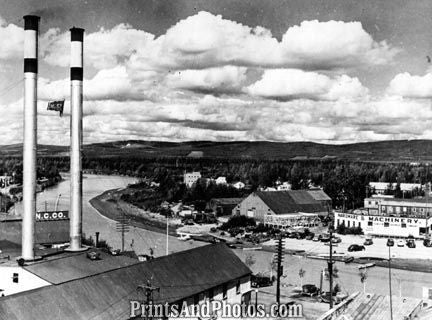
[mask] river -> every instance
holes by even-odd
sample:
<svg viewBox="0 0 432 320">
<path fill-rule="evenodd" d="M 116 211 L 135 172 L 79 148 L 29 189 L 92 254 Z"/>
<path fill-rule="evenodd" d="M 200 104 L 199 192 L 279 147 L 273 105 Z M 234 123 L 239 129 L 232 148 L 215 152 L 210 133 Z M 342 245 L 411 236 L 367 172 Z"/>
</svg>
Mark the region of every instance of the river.
<svg viewBox="0 0 432 320">
<path fill-rule="evenodd" d="M 100 214 L 97 210 L 92 207 L 89 202 L 91 199 L 107 190 L 112 189 L 123 188 L 130 184 L 135 182 L 137 178 L 122 176 L 85 174 L 83 177 L 83 232 L 87 236 L 95 237 L 96 232 L 100 232 L 100 239 L 105 240 L 114 248 L 121 248 L 121 234 L 116 231 L 116 223 Z M 133 242 L 133 248 L 137 254 L 149 254 L 151 247 L 157 256 L 166 254 L 166 235 L 138 228 L 131 227 L 129 232 L 125 236 L 125 250 L 130 250 Z M 61 182 L 55 186 L 48 188 L 42 192 L 37 194 L 37 211 L 50 210 L 54 210 L 58 195 L 61 195 L 58 204 L 58 210 L 69 210 L 70 188 L 69 176 L 65 173 Z M 203 243 L 189 241 L 185 242 L 169 236 L 169 252 L 174 252 L 184 250 L 198 246 L 203 245 Z M 22 213 L 22 201 L 10 210 L 16 210 L 17 214 Z"/>
</svg>

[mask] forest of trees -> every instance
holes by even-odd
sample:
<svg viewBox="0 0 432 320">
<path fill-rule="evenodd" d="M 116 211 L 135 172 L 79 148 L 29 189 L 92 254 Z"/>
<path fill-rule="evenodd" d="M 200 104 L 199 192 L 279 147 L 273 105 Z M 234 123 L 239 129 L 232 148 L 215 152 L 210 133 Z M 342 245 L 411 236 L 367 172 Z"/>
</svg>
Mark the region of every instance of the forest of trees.
<svg viewBox="0 0 432 320">
<path fill-rule="evenodd" d="M 167 199 L 177 200 L 182 199 L 186 200 L 198 199 L 207 200 L 211 197 L 241 196 L 238 191 L 231 188 L 222 189 L 213 185 L 206 186 L 201 182 L 191 190 L 185 190 L 181 184 L 184 172 L 195 171 L 200 171 L 202 176 L 208 178 L 215 178 L 219 176 L 225 176 L 228 182 L 242 181 L 251 186 L 252 191 L 261 186 L 272 186 L 276 180 L 289 181 L 294 189 L 306 188 L 310 183 L 322 187 L 327 194 L 333 199 L 333 205 L 338 208 L 345 203 L 345 208 L 361 207 L 366 196 L 366 187 L 370 181 L 421 183 L 432 181 L 432 171 L 428 165 L 411 166 L 407 163 L 372 163 L 329 160 L 325 161 L 315 160 L 306 161 L 280 160 L 276 161 L 262 160 L 227 159 L 227 160 L 204 158 L 197 159 L 176 157 L 164 158 L 117 157 L 109 158 L 83 158 L 84 171 L 92 173 L 129 175 L 148 179 L 160 183 L 159 192 Z M 69 171 L 69 159 L 60 157 L 38 158 L 38 177 L 56 177 L 60 171 Z M 22 179 L 22 160 L 17 158 L 2 158 L 0 162 L 0 174 L 15 172 L 18 179 Z"/>
</svg>

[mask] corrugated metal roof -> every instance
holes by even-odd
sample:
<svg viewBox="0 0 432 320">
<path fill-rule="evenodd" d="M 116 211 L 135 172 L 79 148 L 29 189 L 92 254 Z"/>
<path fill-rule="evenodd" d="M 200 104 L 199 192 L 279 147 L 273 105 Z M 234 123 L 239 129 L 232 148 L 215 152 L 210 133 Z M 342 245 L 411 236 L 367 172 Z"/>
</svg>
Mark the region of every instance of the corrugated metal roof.
<svg viewBox="0 0 432 320">
<path fill-rule="evenodd" d="M 144 300 L 143 294 L 137 292 L 138 285 L 146 284 L 149 279 L 152 285 L 161 288 L 159 292 L 154 294 L 154 302 L 173 302 L 191 296 L 227 282 L 249 275 L 252 271 L 224 244 L 214 244 L 180 252 L 167 256 L 87 277 L 5 297 L 0 298 L 0 319 L 10 320 L 27 319 L 126 319 L 130 312 L 130 300 Z"/>
<path fill-rule="evenodd" d="M 347 307 L 346 309 L 338 319 L 345 319 L 344 316 L 349 316 L 353 320 L 385 320 L 390 319 L 390 301 L 389 296 L 385 296 L 374 294 L 359 294 Z M 410 298 L 405 298 L 396 296 L 392 296 L 393 316 L 394 319 L 404 319 L 415 314 L 418 312 L 422 302 L 420 299 Z"/>
<path fill-rule="evenodd" d="M 283 214 L 303 212 L 306 213 L 327 212 L 327 208 L 319 201 L 318 201 L 311 195 L 309 190 L 291 190 L 289 191 L 257 191 L 256 195 L 262 199 L 272 211 L 276 214 Z"/>
</svg>

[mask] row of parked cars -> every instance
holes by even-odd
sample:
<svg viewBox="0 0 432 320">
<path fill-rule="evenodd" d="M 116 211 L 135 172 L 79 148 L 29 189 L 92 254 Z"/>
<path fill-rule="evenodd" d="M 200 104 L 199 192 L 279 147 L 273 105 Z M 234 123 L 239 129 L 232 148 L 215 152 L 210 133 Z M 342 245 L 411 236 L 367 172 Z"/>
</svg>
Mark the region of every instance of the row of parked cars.
<svg viewBox="0 0 432 320">
<path fill-rule="evenodd" d="M 318 242 L 330 242 L 330 235 L 326 233 L 324 234 L 315 235 L 315 233 L 311 232 L 304 233 L 300 232 L 291 232 L 289 233 L 285 233 L 284 232 L 283 237 L 289 238 L 302 239 Z M 334 243 L 339 243 L 342 241 L 341 238 L 333 235 L 331 242 Z"/>
</svg>

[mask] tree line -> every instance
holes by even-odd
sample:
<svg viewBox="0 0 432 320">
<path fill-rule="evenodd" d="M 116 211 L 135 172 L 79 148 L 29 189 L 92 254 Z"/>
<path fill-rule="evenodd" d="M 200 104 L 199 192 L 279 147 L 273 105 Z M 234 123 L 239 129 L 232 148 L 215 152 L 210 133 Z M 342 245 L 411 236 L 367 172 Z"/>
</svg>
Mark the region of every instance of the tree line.
<svg viewBox="0 0 432 320">
<path fill-rule="evenodd" d="M 260 187 L 273 186 L 276 180 L 289 181 L 294 189 L 303 189 L 312 184 L 321 187 L 332 198 L 334 207 L 341 207 L 352 208 L 362 206 L 363 200 L 366 196 L 366 186 L 372 181 L 407 183 L 419 183 L 423 184 L 432 180 L 432 171 L 428 165 L 411 166 L 407 163 L 378 163 L 354 162 L 339 160 L 303 160 L 299 161 L 291 160 L 226 159 L 170 157 L 144 158 L 138 157 L 83 157 L 83 167 L 85 172 L 100 174 L 114 174 L 134 176 L 160 183 L 160 194 L 169 199 L 206 200 L 211 193 L 214 197 L 231 196 L 243 196 L 233 189 L 218 191 L 218 187 L 211 185 L 209 192 L 208 187 L 201 183 L 194 188 L 187 191 L 182 183 L 184 172 L 200 171 L 202 176 L 207 178 L 226 177 L 228 183 L 241 181 L 250 186 L 250 192 Z M 69 157 L 39 157 L 38 162 L 38 177 L 55 177 L 62 171 L 69 171 Z M 22 179 L 22 158 L 1 158 L 0 163 L 0 174 L 5 174 L 14 171 L 18 180 Z"/>
</svg>

